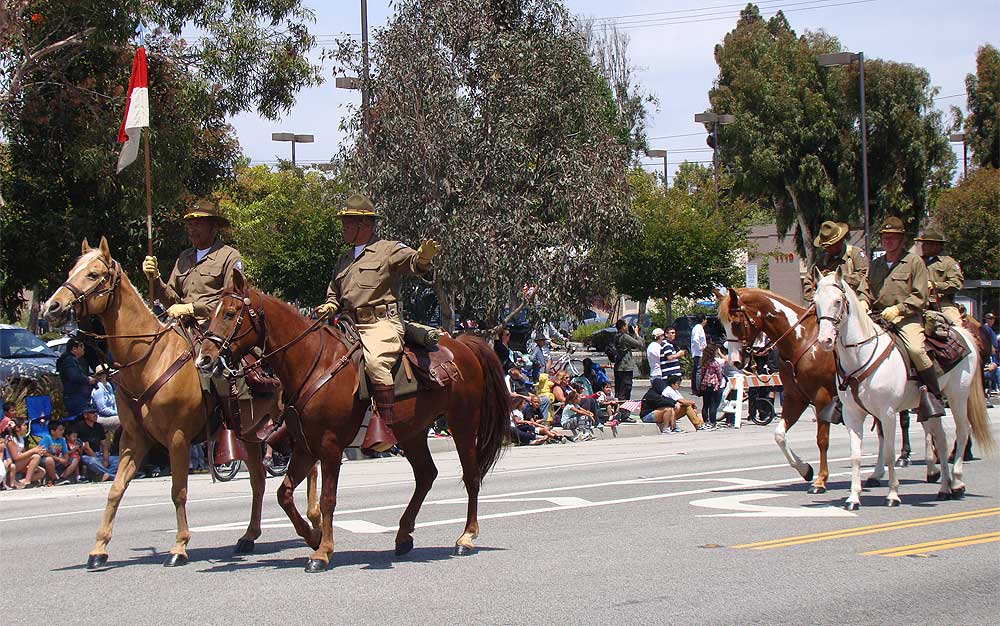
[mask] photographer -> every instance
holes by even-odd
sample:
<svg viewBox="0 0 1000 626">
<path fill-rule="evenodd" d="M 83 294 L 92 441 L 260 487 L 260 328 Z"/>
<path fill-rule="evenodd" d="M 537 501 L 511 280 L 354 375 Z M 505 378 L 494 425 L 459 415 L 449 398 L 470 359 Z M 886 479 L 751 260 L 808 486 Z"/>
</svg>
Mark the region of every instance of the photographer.
<svg viewBox="0 0 1000 626">
<path fill-rule="evenodd" d="M 633 377 L 636 370 L 636 363 L 631 350 L 640 350 L 644 348 L 642 340 L 637 328 L 628 324 L 623 320 L 618 320 L 616 327 L 617 333 L 612 340 L 617 356 L 614 366 L 615 382 L 615 395 L 618 399 L 626 401 L 631 399 Z"/>
</svg>

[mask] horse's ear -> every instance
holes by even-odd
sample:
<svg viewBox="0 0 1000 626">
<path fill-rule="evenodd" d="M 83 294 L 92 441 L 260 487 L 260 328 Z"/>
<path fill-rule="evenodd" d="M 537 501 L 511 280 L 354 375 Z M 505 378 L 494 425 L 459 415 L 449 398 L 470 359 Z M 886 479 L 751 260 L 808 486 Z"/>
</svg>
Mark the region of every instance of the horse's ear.
<svg viewBox="0 0 1000 626">
<path fill-rule="evenodd" d="M 813 272 L 814 278 L 816 283 L 819 283 L 821 279 L 822 281 L 823 276 L 818 267 L 814 266 L 812 270 Z"/>
<path fill-rule="evenodd" d="M 246 292 L 246 281 L 245 277 L 241 271 L 237 268 L 233 268 L 233 283 L 234 291 L 241 294 Z"/>
<path fill-rule="evenodd" d="M 835 277 L 838 283 L 841 283 L 843 280 L 843 275 L 844 277 L 842 265 L 837 267 Z"/>
<path fill-rule="evenodd" d="M 729 299 L 729 308 L 732 309 L 738 308 L 739 302 L 739 296 L 737 291 L 729 286 L 728 291 Z"/>
<path fill-rule="evenodd" d="M 728 294 L 724 292 L 720 289 L 716 287 L 715 289 L 714 287 L 714 293 L 717 302 L 721 302 L 726 296 Z"/>
<path fill-rule="evenodd" d="M 88 242 L 87 238 L 84 238 L 82 242 L 81 249 L 81 255 L 85 254 L 91 250 L 91 248 Z"/>
<path fill-rule="evenodd" d="M 102 236 L 99 245 L 100 250 L 106 261 L 111 262 L 111 255 L 108 242 L 105 236 Z"/>
</svg>

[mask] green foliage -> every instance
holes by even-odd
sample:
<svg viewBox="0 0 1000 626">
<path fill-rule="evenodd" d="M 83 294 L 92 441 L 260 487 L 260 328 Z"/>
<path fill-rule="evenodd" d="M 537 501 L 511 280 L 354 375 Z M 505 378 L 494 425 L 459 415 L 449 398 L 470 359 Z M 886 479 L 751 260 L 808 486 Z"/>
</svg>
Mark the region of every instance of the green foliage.
<svg viewBox="0 0 1000 626">
<path fill-rule="evenodd" d="M 948 241 L 945 252 L 960 261 L 965 279 L 995 279 L 1000 276 L 1000 170 L 990 167 L 985 167 L 973 171 L 955 187 L 940 194 L 932 211 L 933 221 L 939 225 Z"/>
<path fill-rule="evenodd" d="M 964 122 L 967 143 L 978 166 L 985 167 L 1000 168 L 1000 50 L 991 45 L 987 44 L 977 50 L 977 74 L 968 74 L 966 78 L 967 106 L 969 113 Z"/>
<path fill-rule="evenodd" d="M 606 327 L 605 323 L 599 322 L 588 322 L 590 323 L 582 324 L 575 329 L 574 329 L 571 335 L 571 341 L 581 343 L 588 346 L 592 345 L 592 337 L 593 333 Z"/>
<path fill-rule="evenodd" d="M 405 0 L 394 4 L 395 14 L 386 28 L 377 32 L 371 45 L 371 135 L 363 139 L 360 111 L 347 121 L 346 130 L 355 142 L 346 145 L 343 156 L 353 180 L 359 181 L 385 216 L 385 233 L 413 245 L 428 236 L 442 241 L 435 286 L 445 327 L 450 327 L 453 307 L 468 317 L 495 320 L 526 283 L 538 286 L 535 307 L 544 312 L 582 309 L 593 296 L 607 295 L 611 284 L 607 261 L 617 244 L 628 239 L 632 226 L 624 177 L 627 161 L 621 142 L 614 101 L 607 83 L 588 56 L 583 38 L 560 1 L 493 2 L 486 0 Z M 348 72 L 358 71 L 358 46 L 345 40 L 335 56 Z"/>
<path fill-rule="evenodd" d="M 279 295 L 285 299 L 315 306 L 323 300 L 334 262 L 344 247 L 337 210 L 347 195 L 348 186 L 337 180 L 330 180 L 317 172 L 303 172 L 289 167 L 272 172 L 266 166 L 238 167 L 235 180 L 224 188 L 223 210 L 232 223 L 234 240 L 244 258 L 244 270 L 253 283 L 262 290 Z"/>
<path fill-rule="evenodd" d="M 822 31 L 797 36 L 781 12 L 765 22 L 756 6 L 749 4 L 735 27 L 714 50 L 719 69 L 717 84 L 709 93 L 713 111 L 735 115 L 737 122 L 720 128 L 720 160 L 734 176 L 734 191 L 752 200 L 763 199 L 773 208 L 779 232 L 794 230 L 799 249 L 812 261 L 812 239 L 821 222 L 827 219 L 857 223 L 863 218 L 859 121 L 858 69 L 818 67 L 816 54 L 841 51 L 840 41 Z M 928 73 L 919 67 L 887 61 L 867 60 L 865 66 L 871 218 L 875 226 L 888 214 L 902 215 L 915 232 L 931 190 L 947 187 L 955 160 L 945 138 L 942 118 L 932 105 L 936 89 L 931 87 Z"/>
</svg>

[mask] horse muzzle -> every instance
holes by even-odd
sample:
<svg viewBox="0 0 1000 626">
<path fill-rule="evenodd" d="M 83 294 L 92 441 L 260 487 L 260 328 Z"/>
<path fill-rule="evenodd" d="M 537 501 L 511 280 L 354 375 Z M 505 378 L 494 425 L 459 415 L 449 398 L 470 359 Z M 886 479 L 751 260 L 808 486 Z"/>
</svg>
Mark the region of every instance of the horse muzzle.
<svg viewBox="0 0 1000 626">
<path fill-rule="evenodd" d="M 71 307 L 67 306 L 55 299 L 50 299 L 43 312 L 45 318 L 49 321 L 52 326 L 58 327 L 62 326 L 68 321 L 71 309 Z"/>
<path fill-rule="evenodd" d="M 200 350 L 195 362 L 196 367 L 207 374 L 211 374 L 216 368 L 218 358 L 205 354 L 203 349 Z"/>
</svg>

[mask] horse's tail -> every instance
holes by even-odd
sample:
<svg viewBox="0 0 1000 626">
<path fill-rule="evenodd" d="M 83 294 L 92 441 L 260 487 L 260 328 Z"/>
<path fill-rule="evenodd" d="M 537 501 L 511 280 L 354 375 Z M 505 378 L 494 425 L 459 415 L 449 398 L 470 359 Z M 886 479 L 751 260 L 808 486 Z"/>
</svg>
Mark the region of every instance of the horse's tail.
<svg viewBox="0 0 1000 626">
<path fill-rule="evenodd" d="M 986 455 L 993 455 L 997 448 L 992 432 L 987 414 L 984 390 L 983 373 L 980 361 L 977 357 L 974 361 L 976 370 L 974 374 L 967 402 L 967 411 L 973 436 L 982 453 Z"/>
<path fill-rule="evenodd" d="M 501 456 L 509 436 L 509 428 L 511 407 L 510 396 L 504 381 L 502 364 L 493 349 L 482 339 L 469 334 L 462 334 L 457 339 L 475 354 L 483 371 L 484 387 L 482 397 L 482 404 L 476 443 L 477 477 L 481 481 Z"/>
</svg>

